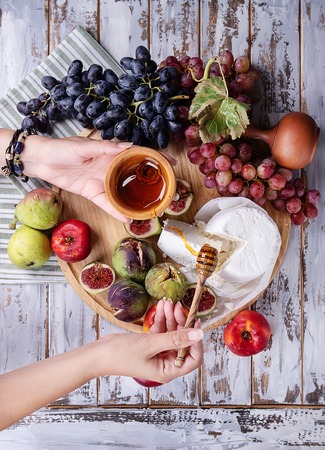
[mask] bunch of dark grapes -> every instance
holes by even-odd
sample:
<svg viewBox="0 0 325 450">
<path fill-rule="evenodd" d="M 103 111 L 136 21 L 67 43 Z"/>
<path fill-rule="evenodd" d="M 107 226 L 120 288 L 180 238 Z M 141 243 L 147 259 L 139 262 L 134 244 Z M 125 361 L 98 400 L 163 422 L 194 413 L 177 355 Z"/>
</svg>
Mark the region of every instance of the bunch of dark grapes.
<svg viewBox="0 0 325 450">
<path fill-rule="evenodd" d="M 242 138 L 233 141 L 222 139 L 215 143 L 211 142 L 203 143 L 200 138 L 198 126 L 193 124 L 185 130 L 187 143 L 190 145 L 187 153 L 190 162 L 196 165 L 204 176 L 204 184 L 207 189 L 216 188 L 220 196 L 236 196 L 248 198 L 262 207 L 268 199 L 276 210 L 290 212 L 292 223 L 299 225 L 308 220 L 316 217 L 318 213 L 316 205 L 320 197 L 319 191 L 315 189 L 307 189 L 302 178 L 293 179 L 292 171 L 277 164 L 273 157 L 263 157 L 254 156 L 252 146 Z"/>
<path fill-rule="evenodd" d="M 93 63 L 86 71 L 81 60 L 73 60 L 65 76 L 61 81 L 49 75 L 42 77 L 42 84 L 46 91 L 41 93 L 38 98 L 33 98 L 26 102 L 20 102 L 17 106 L 18 111 L 25 116 L 22 122 L 22 128 L 31 127 L 44 133 L 48 132 L 50 122 L 69 118 L 75 118 L 84 128 L 95 128 L 101 131 L 101 138 L 106 139 L 116 138 L 123 141 L 130 141 L 135 144 L 152 145 L 164 148 L 168 145 L 170 135 L 183 131 L 187 118 L 188 109 L 181 104 L 188 99 L 188 92 L 181 89 L 179 81 L 179 72 L 173 67 L 158 69 L 148 50 L 142 46 L 138 46 L 135 53 L 135 58 L 129 57 L 122 58 L 120 63 L 126 72 L 119 76 L 112 70 L 108 68 L 104 70 L 102 66 Z"/>
</svg>

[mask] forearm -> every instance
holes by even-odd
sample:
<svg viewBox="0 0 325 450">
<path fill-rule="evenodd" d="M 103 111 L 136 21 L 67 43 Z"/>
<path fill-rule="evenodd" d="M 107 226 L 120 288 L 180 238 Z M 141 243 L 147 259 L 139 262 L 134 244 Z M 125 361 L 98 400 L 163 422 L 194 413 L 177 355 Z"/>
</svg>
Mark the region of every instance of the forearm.
<svg viewBox="0 0 325 450">
<path fill-rule="evenodd" d="M 100 356 L 98 352 L 102 350 L 97 341 L 72 351 L 40 361 L 25 367 L 12 371 L 0 376 L 0 403 L 1 407 L 0 418 L 0 429 L 3 429 L 14 423 L 25 416 L 76 389 L 97 375 L 95 372 L 96 362 Z"/>
</svg>

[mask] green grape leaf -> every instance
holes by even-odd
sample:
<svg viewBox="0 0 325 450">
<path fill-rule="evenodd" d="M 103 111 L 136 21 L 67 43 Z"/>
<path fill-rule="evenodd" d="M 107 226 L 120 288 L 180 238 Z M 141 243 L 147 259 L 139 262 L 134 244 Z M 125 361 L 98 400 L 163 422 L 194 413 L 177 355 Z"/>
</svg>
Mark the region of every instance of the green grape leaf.
<svg viewBox="0 0 325 450">
<path fill-rule="evenodd" d="M 237 139 L 242 135 L 249 123 L 247 112 L 249 106 L 230 97 L 229 97 L 223 81 L 220 77 L 212 77 L 207 80 L 200 82 L 195 89 L 196 94 L 192 102 L 189 112 L 189 119 L 195 119 L 198 123 L 200 136 L 203 142 L 215 141 L 221 138 L 230 135 L 233 140 Z"/>
</svg>

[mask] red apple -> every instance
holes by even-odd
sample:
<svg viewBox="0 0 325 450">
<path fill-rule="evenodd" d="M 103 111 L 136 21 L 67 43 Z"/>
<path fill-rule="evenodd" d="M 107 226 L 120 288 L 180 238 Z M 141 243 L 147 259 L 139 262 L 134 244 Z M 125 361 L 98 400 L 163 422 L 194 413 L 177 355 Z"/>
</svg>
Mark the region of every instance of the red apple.
<svg viewBox="0 0 325 450">
<path fill-rule="evenodd" d="M 258 353 L 265 349 L 270 339 L 271 333 L 270 325 L 263 315 L 253 310 L 245 310 L 238 313 L 235 317 L 226 327 L 224 333 L 224 341 L 228 349 L 238 356 L 250 356 Z"/>
<path fill-rule="evenodd" d="M 162 385 L 163 383 L 153 381 L 140 378 L 133 378 L 137 383 L 145 387 L 154 387 Z"/>
<path fill-rule="evenodd" d="M 59 224 L 53 231 L 51 239 L 51 245 L 54 252 L 59 258 L 67 262 L 74 263 L 85 259 L 90 254 L 91 248 L 91 227 L 86 223 L 77 219 L 69 219 Z"/>
</svg>

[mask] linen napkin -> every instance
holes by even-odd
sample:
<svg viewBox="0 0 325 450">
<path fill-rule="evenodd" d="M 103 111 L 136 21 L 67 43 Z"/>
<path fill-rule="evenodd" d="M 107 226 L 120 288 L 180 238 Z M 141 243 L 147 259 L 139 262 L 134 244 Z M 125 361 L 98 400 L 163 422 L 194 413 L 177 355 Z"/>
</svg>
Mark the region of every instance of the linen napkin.
<svg viewBox="0 0 325 450">
<path fill-rule="evenodd" d="M 16 110 L 16 104 L 20 101 L 26 101 L 33 97 L 37 97 L 44 89 L 41 83 L 41 78 L 45 75 L 51 75 L 60 80 L 64 77 L 71 62 L 75 59 L 80 59 L 86 68 L 95 63 L 107 68 L 113 69 L 118 75 L 124 72 L 115 61 L 98 43 L 90 34 L 81 27 L 76 27 L 45 60 L 14 88 L 9 91 L 0 101 L 0 128 L 19 129 L 23 116 Z M 19 269 L 12 264 L 7 254 L 7 245 L 12 232 L 8 226 L 14 215 L 15 206 L 24 196 L 28 192 L 39 187 L 51 187 L 46 183 L 37 179 L 30 179 L 27 183 L 23 183 L 20 179 L 13 177 L 8 178 L 0 176 L 0 283 L 6 284 L 20 283 L 44 283 L 65 282 L 66 279 L 61 270 L 56 258 L 53 254 L 48 262 L 39 268 L 28 270 Z M 60 138 L 79 134 L 82 128 L 76 120 L 68 119 L 63 121 L 51 123 L 51 137 Z"/>
</svg>

